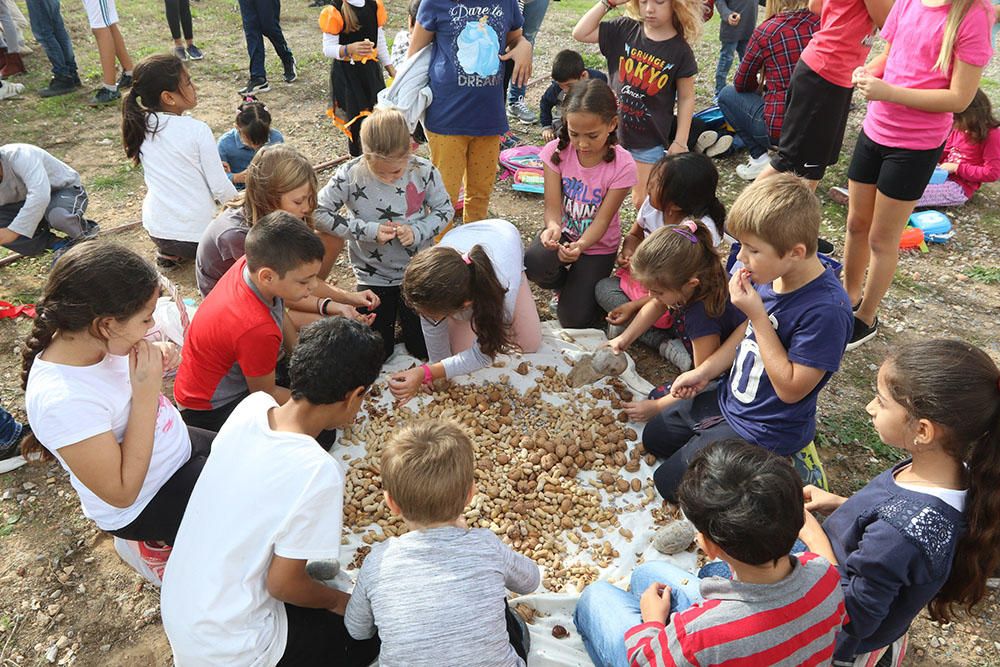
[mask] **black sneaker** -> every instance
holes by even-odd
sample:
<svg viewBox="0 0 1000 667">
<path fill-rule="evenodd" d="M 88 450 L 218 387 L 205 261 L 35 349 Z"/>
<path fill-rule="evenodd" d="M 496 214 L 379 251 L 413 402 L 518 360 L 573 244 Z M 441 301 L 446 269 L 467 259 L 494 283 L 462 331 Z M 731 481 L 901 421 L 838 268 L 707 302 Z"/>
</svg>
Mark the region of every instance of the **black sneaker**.
<svg viewBox="0 0 1000 667">
<path fill-rule="evenodd" d="M 852 336 L 846 347 L 847 352 L 874 338 L 878 330 L 878 318 L 876 317 L 871 326 L 855 316 Z"/>
<path fill-rule="evenodd" d="M 59 96 L 73 92 L 79 85 L 72 77 L 55 76 L 51 80 L 48 86 L 39 91 L 39 95 L 43 98 Z"/>
<path fill-rule="evenodd" d="M 297 71 L 295 58 L 291 55 L 288 60 L 284 65 L 284 71 L 283 75 L 285 83 L 291 83 L 297 80 Z"/>
<path fill-rule="evenodd" d="M 834 245 L 827 240 L 822 238 L 817 238 L 817 251 L 822 254 L 829 255 L 833 253 L 835 249 Z"/>
<path fill-rule="evenodd" d="M 189 59 L 194 61 L 201 60 L 205 57 L 203 52 L 199 48 L 193 44 L 187 46 L 186 52 Z"/>
<path fill-rule="evenodd" d="M 121 95 L 118 89 L 111 90 L 103 86 L 101 86 L 92 96 L 88 101 L 89 106 L 100 106 L 110 104 L 120 100 Z"/>
<path fill-rule="evenodd" d="M 133 85 L 133 77 L 131 74 L 127 74 L 123 72 L 120 76 L 117 82 L 117 86 L 119 90 L 129 88 Z"/>
<path fill-rule="evenodd" d="M 252 78 L 248 81 L 247 85 L 237 92 L 241 95 L 250 95 L 270 91 L 270 86 L 266 79 L 262 78 Z"/>
</svg>

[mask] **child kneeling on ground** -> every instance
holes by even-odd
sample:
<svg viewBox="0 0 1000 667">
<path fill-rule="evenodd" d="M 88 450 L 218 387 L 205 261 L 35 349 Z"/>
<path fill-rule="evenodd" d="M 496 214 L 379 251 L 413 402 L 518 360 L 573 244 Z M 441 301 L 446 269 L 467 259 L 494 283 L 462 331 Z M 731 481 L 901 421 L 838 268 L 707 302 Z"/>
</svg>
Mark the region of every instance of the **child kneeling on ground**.
<svg viewBox="0 0 1000 667">
<path fill-rule="evenodd" d="M 540 571 L 534 562 L 503 544 L 489 529 L 468 529 L 463 512 L 476 491 L 474 479 L 475 457 L 471 441 L 456 424 L 440 421 L 424 421 L 405 428 L 381 452 L 381 473 L 386 503 L 393 512 L 403 517 L 410 532 L 375 545 L 363 564 L 344 619 L 351 636 L 358 639 L 373 637 L 377 630 L 382 642 L 380 666 L 435 667 L 450 665 L 483 665 L 524 667 L 527 655 L 527 628 L 515 619 L 505 604 L 506 589 L 525 595 L 540 586 Z"/>
<path fill-rule="evenodd" d="M 368 387 L 376 380 L 383 360 L 381 339 L 365 325 L 339 317 L 320 320 L 304 328 L 290 363 L 290 400 L 282 406 L 267 392 L 257 392 L 242 401 L 215 441 L 215 447 L 189 500 L 164 580 L 161 599 L 163 622 L 177 665 L 251 665 L 263 667 L 285 664 L 306 667 L 317 665 L 368 666 L 378 653 L 378 639 L 357 643 L 347 635 L 342 617 L 350 595 L 311 579 L 306 572 L 306 561 L 338 557 L 341 544 L 344 485 L 344 472 L 340 464 L 320 447 L 315 438 L 325 429 L 343 428 L 354 421 Z"/>
<path fill-rule="evenodd" d="M 688 665 L 716 665 L 740 658 L 745 665 L 830 665 L 837 635 L 846 616 L 839 575 L 829 562 L 811 553 L 789 555 L 804 521 L 801 482 L 789 463 L 763 449 L 735 439 L 712 443 L 693 459 L 678 492 L 682 510 L 698 530 L 698 544 L 709 558 L 722 558 L 737 575 L 732 579 L 710 577 L 702 580 L 698 589 L 695 576 L 663 561 L 646 562 L 633 572 L 628 593 L 602 580 L 583 590 L 574 618 L 590 656 L 598 667 Z"/>
<path fill-rule="evenodd" d="M 749 326 L 737 328 L 717 351 L 696 368 L 678 377 L 672 384 L 671 395 L 682 398 L 648 422 L 641 437 L 647 450 L 666 460 L 653 474 L 658 491 L 667 499 L 673 499 L 688 463 L 700 449 L 719 439 L 737 437 L 786 457 L 793 457 L 803 479 L 812 480 L 814 473 L 798 454 L 811 443 L 815 434 L 817 396 L 839 366 L 854 322 L 847 293 L 831 269 L 823 265 L 816 255 L 820 216 L 819 203 L 801 178 L 782 174 L 750 185 L 735 201 L 727 219 L 728 231 L 742 243 L 738 258 L 745 265 L 730 279 L 730 302 L 748 317 Z M 728 376 L 712 391 L 705 387 L 728 369 Z"/>
</svg>

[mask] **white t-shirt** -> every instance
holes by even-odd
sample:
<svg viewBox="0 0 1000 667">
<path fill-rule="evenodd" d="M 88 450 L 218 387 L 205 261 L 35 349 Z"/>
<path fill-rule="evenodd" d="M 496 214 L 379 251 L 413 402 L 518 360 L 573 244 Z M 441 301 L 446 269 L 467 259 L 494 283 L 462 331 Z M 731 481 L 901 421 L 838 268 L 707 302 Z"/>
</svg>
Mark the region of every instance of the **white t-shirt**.
<svg viewBox="0 0 1000 667">
<path fill-rule="evenodd" d="M 338 557 L 341 542 L 344 478 L 340 465 L 309 436 L 271 430 L 267 413 L 278 404 L 270 395 L 258 391 L 242 401 L 215 438 L 211 454 L 192 493 L 166 569 L 161 596 L 162 620 L 178 667 L 227 665 L 263 667 L 277 664 L 286 649 L 287 619 L 283 603 L 267 593 L 266 578 L 273 554 L 294 560 Z"/>
<path fill-rule="evenodd" d="M 207 226 L 215 217 L 218 204 L 225 203 L 237 195 L 237 191 L 225 173 L 214 137 L 208 125 L 192 117 L 151 112 L 146 121 L 150 129 L 157 127 L 155 134 L 147 134 L 141 146 L 140 155 L 147 191 L 142 210 L 143 226 L 153 238 L 198 242 Z"/>
<path fill-rule="evenodd" d="M 643 201 L 637 213 L 636 222 L 645 232 L 645 237 L 658 229 L 664 226 L 663 212 L 652 205 L 648 196 Z M 699 220 L 709 231 L 715 246 L 719 246 L 722 242 L 722 238 L 719 233 L 715 222 L 710 216 L 706 215 Z"/>
<path fill-rule="evenodd" d="M 109 431 L 119 443 L 123 441 L 131 406 L 131 391 L 128 356 L 109 355 L 96 364 L 82 367 L 51 363 L 37 356 L 30 370 L 25 396 L 26 409 L 33 432 L 43 446 L 51 452 L 69 473 L 71 483 L 79 495 L 84 514 L 106 532 L 124 527 L 134 520 L 163 485 L 191 456 L 191 445 L 188 431 L 178 411 L 164 395 L 160 395 L 151 459 L 145 480 L 135 501 L 128 508 L 117 508 L 103 501 L 82 483 L 66 465 L 58 450 Z"/>
<path fill-rule="evenodd" d="M 474 245 L 480 245 L 491 259 L 499 283 L 507 288 L 504 303 L 504 315 L 507 322 L 512 321 L 524 269 L 522 241 L 518 230 L 507 220 L 491 219 L 456 226 L 443 236 L 439 244 L 466 254 Z M 430 361 L 443 363 L 448 378 L 466 374 L 490 365 L 493 361 L 481 351 L 477 342 L 470 348 L 457 354 L 452 354 L 446 321 L 434 326 L 424 318 L 420 318 Z M 458 319 L 469 319 L 472 310 L 452 316 Z"/>
</svg>

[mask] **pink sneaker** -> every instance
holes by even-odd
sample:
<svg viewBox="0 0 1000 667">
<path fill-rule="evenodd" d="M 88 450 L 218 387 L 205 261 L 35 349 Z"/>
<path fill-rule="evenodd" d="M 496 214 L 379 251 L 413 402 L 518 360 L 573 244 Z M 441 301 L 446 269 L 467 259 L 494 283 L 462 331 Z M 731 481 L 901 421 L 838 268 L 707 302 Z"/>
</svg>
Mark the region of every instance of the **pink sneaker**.
<svg viewBox="0 0 1000 667">
<path fill-rule="evenodd" d="M 164 572 L 172 547 L 162 542 L 156 541 L 139 541 L 138 545 L 140 557 L 145 564 L 162 580 Z"/>
</svg>

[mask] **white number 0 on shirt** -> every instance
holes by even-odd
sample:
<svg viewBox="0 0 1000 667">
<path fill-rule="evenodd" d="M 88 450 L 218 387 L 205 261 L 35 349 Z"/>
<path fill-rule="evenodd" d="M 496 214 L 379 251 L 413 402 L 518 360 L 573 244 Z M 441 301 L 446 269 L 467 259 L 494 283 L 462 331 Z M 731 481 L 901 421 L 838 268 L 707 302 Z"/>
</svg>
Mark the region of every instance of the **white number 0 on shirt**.
<svg viewBox="0 0 1000 667">
<path fill-rule="evenodd" d="M 731 379 L 731 390 L 734 397 L 745 405 L 754 401 L 759 388 L 761 378 L 764 372 L 764 365 L 757 342 L 750 338 L 745 338 L 740 345 L 734 366 L 736 370 Z"/>
</svg>

